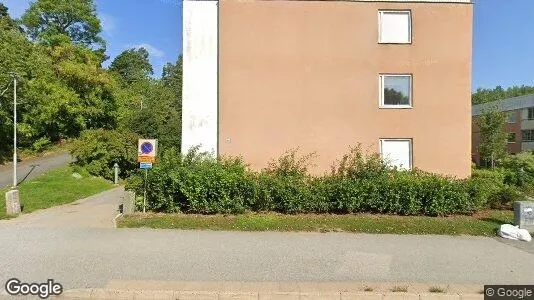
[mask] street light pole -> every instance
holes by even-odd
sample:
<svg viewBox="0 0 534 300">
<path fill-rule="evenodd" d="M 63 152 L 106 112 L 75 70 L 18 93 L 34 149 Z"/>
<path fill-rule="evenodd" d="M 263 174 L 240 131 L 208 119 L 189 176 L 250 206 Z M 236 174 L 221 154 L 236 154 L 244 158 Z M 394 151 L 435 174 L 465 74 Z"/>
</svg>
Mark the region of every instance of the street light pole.
<svg viewBox="0 0 534 300">
<path fill-rule="evenodd" d="M 14 126 L 13 131 L 14 135 L 13 140 L 13 188 L 17 188 L 17 78 L 15 73 L 10 74 L 12 75 L 14 82 L 14 104 L 13 122 Z"/>
</svg>

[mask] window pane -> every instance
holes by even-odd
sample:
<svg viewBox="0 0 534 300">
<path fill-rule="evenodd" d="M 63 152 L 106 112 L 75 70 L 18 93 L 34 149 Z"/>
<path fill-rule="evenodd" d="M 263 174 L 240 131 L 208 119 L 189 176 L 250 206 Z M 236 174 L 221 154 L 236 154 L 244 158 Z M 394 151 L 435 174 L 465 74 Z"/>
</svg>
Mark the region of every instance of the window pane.
<svg viewBox="0 0 534 300">
<path fill-rule="evenodd" d="M 515 142 L 516 138 L 516 133 L 509 133 L 508 138 L 508 142 L 513 143 Z"/>
<path fill-rule="evenodd" d="M 515 123 L 516 121 L 516 114 L 515 112 L 511 112 L 509 113 L 508 114 L 508 123 Z"/>
<path fill-rule="evenodd" d="M 528 111 L 528 119 L 530 120 L 534 119 L 534 108 L 529 108 Z"/>
<path fill-rule="evenodd" d="M 411 169 L 411 140 L 381 140 L 381 155 L 387 164 L 393 167 L 400 169 Z"/>
<path fill-rule="evenodd" d="M 383 76 L 383 105 L 410 105 L 411 103 L 410 99 L 411 83 L 411 76 Z"/>
<path fill-rule="evenodd" d="M 522 141 L 527 142 L 533 141 L 532 140 L 532 130 L 523 130 L 522 132 L 521 130 L 522 137 Z"/>
<path fill-rule="evenodd" d="M 380 19 L 380 43 L 410 43 L 411 39 L 411 31 L 410 12 L 404 11 L 384 11 L 379 13 Z"/>
</svg>

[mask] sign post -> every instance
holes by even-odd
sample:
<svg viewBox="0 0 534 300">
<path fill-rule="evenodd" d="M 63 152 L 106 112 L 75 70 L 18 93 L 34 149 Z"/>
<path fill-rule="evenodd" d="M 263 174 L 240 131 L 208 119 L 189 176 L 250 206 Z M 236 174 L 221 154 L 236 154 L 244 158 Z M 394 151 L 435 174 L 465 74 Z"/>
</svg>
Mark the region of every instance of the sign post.
<svg viewBox="0 0 534 300">
<path fill-rule="evenodd" d="M 153 139 L 139 139 L 138 144 L 138 160 L 140 169 L 144 169 L 145 171 L 144 193 L 143 198 L 143 213 L 147 212 L 146 211 L 146 206 L 147 184 L 148 170 L 151 169 L 156 159 L 157 147 L 157 140 Z"/>
</svg>

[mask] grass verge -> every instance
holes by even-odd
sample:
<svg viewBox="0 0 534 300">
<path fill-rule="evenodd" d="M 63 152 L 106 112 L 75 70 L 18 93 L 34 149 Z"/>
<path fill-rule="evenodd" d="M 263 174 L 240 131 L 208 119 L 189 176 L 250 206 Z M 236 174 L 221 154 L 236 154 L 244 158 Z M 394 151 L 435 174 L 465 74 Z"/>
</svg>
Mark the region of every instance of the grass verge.
<svg viewBox="0 0 534 300">
<path fill-rule="evenodd" d="M 48 172 L 43 175 L 22 183 L 18 188 L 20 192 L 21 205 L 23 206 L 23 213 L 28 213 L 39 209 L 43 209 L 72 202 L 85 197 L 96 194 L 111 188 L 113 184 L 101 178 L 94 177 L 82 169 L 74 168 L 69 166 Z M 6 218 L 5 199 L 5 194 L 10 188 L 0 189 L 2 200 L 0 203 L 0 219 Z M 73 172 L 79 173 L 83 177 L 79 179 L 72 176 Z"/>
<path fill-rule="evenodd" d="M 513 222 L 513 211 L 491 210 L 480 212 L 472 216 L 431 217 L 419 216 L 376 215 L 368 214 L 342 215 L 317 215 L 313 214 L 299 215 L 267 214 L 219 215 L 158 214 L 137 214 L 123 217 L 118 219 L 118 226 L 124 228 L 132 228 L 145 227 L 159 229 L 192 229 L 215 230 L 260 231 L 305 231 L 328 232 L 347 232 L 403 234 L 482 235 L 492 236 L 496 234 L 498 228 L 501 224 Z"/>
</svg>

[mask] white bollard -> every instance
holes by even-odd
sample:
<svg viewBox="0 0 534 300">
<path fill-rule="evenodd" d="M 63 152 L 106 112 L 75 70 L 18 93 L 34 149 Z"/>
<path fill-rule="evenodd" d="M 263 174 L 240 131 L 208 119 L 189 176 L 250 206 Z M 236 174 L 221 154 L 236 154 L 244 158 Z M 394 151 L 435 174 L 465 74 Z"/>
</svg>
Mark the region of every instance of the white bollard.
<svg viewBox="0 0 534 300">
<path fill-rule="evenodd" d="M 119 167 L 117 163 L 115 163 L 114 166 L 114 183 L 117 184 L 118 184 L 118 179 Z"/>
</svg>

